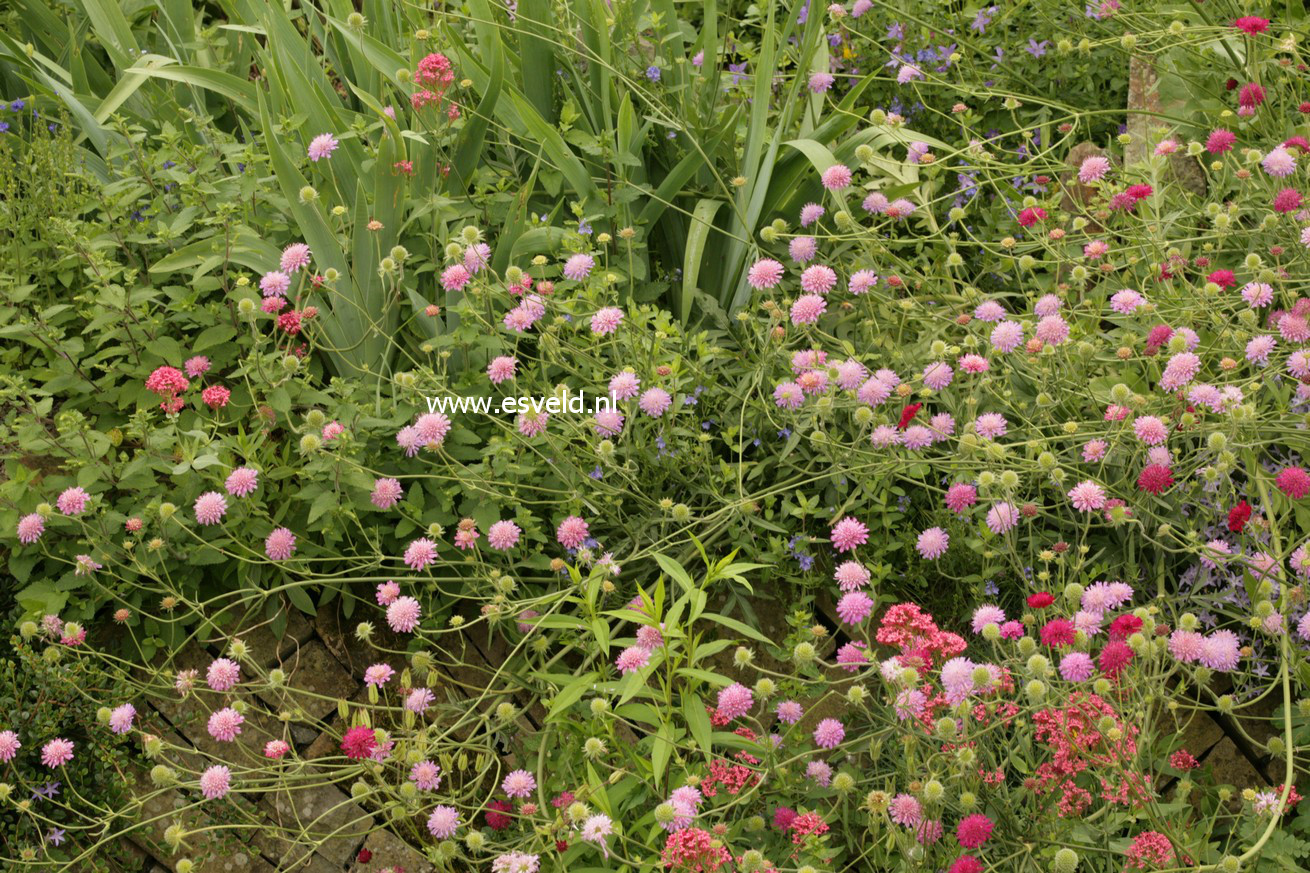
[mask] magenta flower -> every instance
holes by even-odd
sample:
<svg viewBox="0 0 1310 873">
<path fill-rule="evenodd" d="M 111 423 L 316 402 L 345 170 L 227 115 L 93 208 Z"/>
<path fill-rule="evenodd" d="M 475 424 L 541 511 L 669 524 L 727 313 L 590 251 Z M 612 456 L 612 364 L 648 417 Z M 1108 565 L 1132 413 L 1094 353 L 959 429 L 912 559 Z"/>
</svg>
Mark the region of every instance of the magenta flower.
<svg viewBox="0 0 1310 873">
<path fill-rule="evenodd" d="M 831 528 L 831 539 L 833 547 L 839 552 L 846 552 L 866 543 L 868 538 L 868 527 L 853 517 L 844 517 Z"/>
</svg>

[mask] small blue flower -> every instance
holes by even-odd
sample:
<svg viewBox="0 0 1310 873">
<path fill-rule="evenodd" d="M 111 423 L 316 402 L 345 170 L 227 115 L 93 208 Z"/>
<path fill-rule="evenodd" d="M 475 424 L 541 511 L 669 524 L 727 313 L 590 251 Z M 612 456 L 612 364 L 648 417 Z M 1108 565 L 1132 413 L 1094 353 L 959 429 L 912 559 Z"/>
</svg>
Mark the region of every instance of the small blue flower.
<svg viewBox="0 0 1310 873">
<path fill-rule="evenodd" d="M 648 67 L 645 74 L 648 79 L 653 82 L 657 82 L 660 81 L 661 75 L 661 69 L 657 66 L 653 65 Z"/>
<path fill-rule="evenodd" d="M 26 106 L 25 101 L 21 99 L 16 99 L 9 106 L 10 110 L 14 112 L 19 112 Z"/>
</svg>

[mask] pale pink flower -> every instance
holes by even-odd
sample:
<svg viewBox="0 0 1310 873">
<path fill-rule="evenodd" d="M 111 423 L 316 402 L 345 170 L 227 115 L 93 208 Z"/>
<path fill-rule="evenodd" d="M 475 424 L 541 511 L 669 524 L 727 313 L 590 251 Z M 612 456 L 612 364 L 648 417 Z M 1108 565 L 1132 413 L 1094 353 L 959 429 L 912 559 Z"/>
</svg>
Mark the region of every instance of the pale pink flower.
<svg viewBox="0 0 1310 873">
<path fill-rule="evenodd" d="M 393 631 L 400 633 L 410 633 L 419 625 L 422 610 L 417 600 L 408 596 L 403 596 L 398 598 L 387 607 L 386 616 L 389 625 Z"/>
<path fill-rule="evenodd" d="M 403 488 L 397 479 L 391 478 L 380 478 L 375 481 L 370 500 L 378 509 L 385 510 L 389 509 L 397 503 L 403 495 Z"/>
<path fill-rule="evenodd" d="M 258 486 L 258 471 L 249 467 L 242 467 L 234 470 L 225 481 L 225 488 L 229 494 L 238 497 L 244 497 L 255 491 Z"/>
<path fill-rule="evenodd" d="M 947 551 L 949 544 L 949 535 L 939 527 L 931 527 L 920 533 L 916 542 L 916 547 L 922 557 L 928 560 L 935 560 Z"/>
<path fill-rule="evenodd" d="M 222 742 L 231 742 L 242 733 L 242 726 L 245 720 L 243 715 L 232 708 L 228 707 L 216 711 L 209 717 L 207 725 L 208 734 L 216 740 Z"/>
<path fill-rule="evenodd" d="M 1068 492 L 1068 496 L 1075 508 L 1081 511 L 1088 512 L 1097 511 L 1104 507 L 1107 499 L 1103 487 L 1090 480 L 1084 480 L 1076 485 Z"/>
<path fill-rule="evenodd" d="M 267 537 L 265 543 L 266 555 L 272 560 L 277 561 L 286 560 L 296 551 L 296 537 L 288 528 L 280 527 L 272 531 Z"/>
<path fill-rule="evenodd" d="M 412 541 L 406 549 L 403 560 L 405 564 L 413 570 L 420 571 L 435 563 L 437 559 L 437 544 L 430 539 L 425 537 Z"/>
<path fill-rule="evenodd" d="M 210 800 L 221 799 L 229 793 L 231 776 L 229 768 L 222 765 L 213 765 L 206 769 L 202 774 L 199 780 L 199 785 L 204 797 Z"/>
<path fill-rule="evenodd" d="M 309 159 L 316 162 L 322 159 L 329 158 L 338 147 L 339 143 L 331 133 L 322 133 L 312 139 L 307 150 Z"/>
<path fill-rule="evenodd" d="M 591 329 L 594 334 L 602 336 L 610 334 L 617 329 L 624 317 L 623 311 L 617 307 L 606 307 L 597 311 L 591 321 Z"/>
</svg>

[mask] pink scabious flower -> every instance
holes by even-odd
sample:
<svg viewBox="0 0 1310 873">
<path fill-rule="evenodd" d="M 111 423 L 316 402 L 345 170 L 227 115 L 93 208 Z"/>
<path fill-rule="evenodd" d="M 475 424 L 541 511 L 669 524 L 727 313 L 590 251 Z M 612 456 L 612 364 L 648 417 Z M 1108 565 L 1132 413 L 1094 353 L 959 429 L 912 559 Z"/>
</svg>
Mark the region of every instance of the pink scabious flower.
<svg viewBox="0 0 1310 873">
<path fill-rule="evenodd" d="M 535 437 L 546 431 L 550 416 L 548 412 L 533 410 L 521 413 L 516 418 L 516 427 L 519 433 L 525 437 Z"/>
<path fill-rule="evenodd" d="M 193 688 L 198 675 L 198 671 L 194 669 L 188 669 L 177 672 L 174 683 L 175 691 L 182 697 L 186 697 Z"/>
<path fill-rule="evenodd" d="M 134 706 L 129 703 L 120 705 L 111 711 L 108 723 L 111 731 L 116 734 L 125 734 L 131 730 L 136 713 Z"/>
<path fill-rule="evenodd" d="M 211 366 L 209 359 L 205 356 L 195 356 L 188 359 L 184 364 L 184 369 L 187 375 L 193 378 L 201 376 L 210 370 Z"/>
<path fill-rule="evenodd" d="M 403 596 L 398 598 L 387 607 L 386 616 L 387 621 L 392 630 L 399 633 L 410 633 L 418 626 L 422 612 L 421 607 L 417 600 L 408 596 Z"/>
<path fill-rule="evenodd" d="M 672 406 L 672 396 L 662 388 L 654 387 L 643 392 L 638 402 L 639 408 L 648 416 L 652 418 L 659 418 Z"/>
<path fill-rule="evenodd" d="M 836 612 L 843 622 L 852 625 L 858 625 L 868 618 L 873 610 L 874 603 L 868 596 L 861 591 L 852 591 L 842 596 L 836 606 Z"/>
<path fill-rule="evenodd" d="M 808 87 L 811 92 L 815 94 L 825 93 L 830 89 L 836 78 L 829 73 L 823 72 L 816 72 L 811 75 L 808 80 Z"/>
<path fill-rule="evenodd" d="M 388 682 L 394 675 L 395 671 L 390 665 L 383 663 L 370 665 L 365 671 L 364 676 L 364 680 L 367 685 L 380 688 Z"/>
<path fill-rule="evenodd" d="M 1240 657 L 1240 641 L 1232 631 L 1218 630 L 1204 638 L 1201 642 L 1198 660 L 1205 666 L 1215 671 L 1224 672 L 1232 671 L 1238 664 Z"/>
<path fill-rule="evenodd" d="M 957 827 L 956 835 L 958 843 L 965 848 L 977 848 L 988 840 L 993 830 L 993 822 L 984 814 L 972 814 L 961 820 Z"/>
<path fill-rule="evenodd" d="M 311 253 L 310 247 L 304 243 L 292 243 L 285 248 L 281 254 L 280 261 L 280 269 L 285 273 L 290 274 L 307 267 L 310 263 Z"/>
<path fill-rule="evenodd" d="M 914 80 L 924 78 L 924 74 L 917 66 L 910 64 L 903 64 L 898 68 L 897 77 L 897 83 L 904 85 Z"/>
<path fill-rule="evenodd" d="M 641 670 L 649 664 L 650 656 L 650 650 L 643 646 L 633 646 L 624 649 L 616 658 L 615 665 L 622 675 Z"/>
<path fill-rule="evenodd" d="M 1297 632 L 1301 639 L 1310 641 L 1310 612 L 1307 612 L 1299 621 L 1297 625 Z M 3 756 L 3 749 L 0 747 L 0 760 L 9 760 Z M 4 734 L 0 734 L 0 739 L 3 739 Z M 5 732 L 11 734 L 13 732 Z"/>
<path fill-rule="evenodd" d="M 840 191 L 850 186 L 853 178 L 851 170 L 843 164 L 835 164 L 822 172 L 821 181 L 824 188 L 830 191 Z"/>
<path fill-rule="evenodd" d="M 13 760 L 22 746 L 17 734 L 11 730 L 0 731 L 0 762 L 8 763 Z"/>
<path fill-rule="evenodd" d="M 508 356 L 498 356 L 491 361 L 487 368 L 487 374 L 492 384 L 499 384 L 515 377 L 517 362 L 515 358 Z"/>
<path fill-rule="evenodd" d="M 441 771 L 439 766 L 430 760 L 423 760 L 414 764 L 410 771 L 409 780 L 414 783 L 419 790 L 428 791 L 437 789 L 441 782 Z"/>
<path fill-rule="evenodd" d="M 957 362 L 961 370 L 971 374 L 976 374 L 986 372 L 990 369 L 990 363 L 986 358 L 975 354 L 967 354 L 959 358 Z"/>
<path fill-rule="evenodd" d="M 282 311 L 288 304 L 286 300 L 280 297 L 274 296 L 268 296 L 263 298 L 260 304 L 261 311 L 267 314 L 276 314 Z"/>
<path fill-rule="evenodd" d="M 231 784 L 231 773 L 228 767 L 221 765 L 214 765 L 207 768 L 199 778 L 199 786 L 204 797 L 210 800 L 221 799 L 229 793 Z"/>
<path fill-rule="evenodd" d="M 916 548 L 922 557 L 928 560 L 935 560 L 947 551 L 949 544 L 949 535 L 939 527 L 931 527 L 920 533 L 916 542 Z"/>
<path fill-rule="evenodd" d="M 743 685 L 735 682 L 720 690 L 717 696 L 717 714 L 722 718 L 730 721 L 745 715 L 750 711 L 754 704 L 754 699 L 752 690 Z"/>
<path fill-rule="evenodd" d="M 243 716 L 234 709 L 228 707 L 216 711 L 209 717 L 207 725 L 208 734 L 216 740 L 222 742 L 231 742 L 242 733 L 242 726 L 245 720 Z"/>
<path fill-rule="evenodd" d="M 1287 367 L 1290 374 L 1299 379 L 1304 380 L 1310 378 L 1310 352 L 1303 350 L 1298 350 L 1290 355 L 1287 362 Z"/>
<path fill-rule="evenodd" d="M 857 296 L 867 293 L 872 288 L 877 285 L 879 281 L 879 277 L 874 271 L 867 270 L 859 270 L 851 274 L 848 285 L 850 293 Z"/>
<path fill-rule="evenodd" d="M 1109 245 L 1105 242 L 1101 240 L 1095 240 L 1084 245 L 1083 250 L 1084 257 L 1092 260 L 1096 260 L 1106 255 L 1109 250 Z"/>
<path fill-rule="evenodd" d="M 194 505 L 194 510 L 197 522 L 203 525 L 210 525 L 218 523 L 225 515 L 227 508 L 226 499 L 219 492 L 206 492 L 197 498 Z"/>
<path fill-rule="evenodd" d="M 425 687 L 411 690 L 406 697 L 404 706 L 406 710 L 422 715 L 435 701 L 435 694 L 429 689 Z"/>
<path fill-rule="evenodd" d="M 895 796 L 888 805 L 888 815 L 894 823 L 907 827 L 916 827 L 923 821 L 923 810 L 920 801 L 912 795 L 903 793 Z"/>
<path fill-rule="evenodd" d="M 664 644 L 664 640 L 659 628 L 649 625 L 644 625 L 637 630 L 636 636 L 637 644 L 649 650 L 653 650 L 660 647 Z"/>
<path fill-rule="evenodd" d="M 840 389 L 848 391 L 856 391 L 867 377 L 869 371 L 859 362 L 849 358 L 836 365 L 837 376 L 835 381 Z"/>
<path fill-rule="evenodd" d="M 1080 183 L 1088 185 L 1101 180 L 1107 175 L 1110 169 L 1110 163 L 1107 157 L 1094 155 L 1083 160 L 1079 168 L 1078 175 Z"/>
<path fill-rule="evenodd" d="M 589 535 L 589 525 L 584 519 L 578 516 L 569 516 L 557 526 L 556 535 L 557 541 L 566 548 L 571 549 L 579 548 L 585 541 Z"/>
<path fill-rule="evenodd" d="M 772 395 L 776 406 L 786 409 L 798 409 L 804 404 L 804 391 L 796 382 L 788 380 L 780 383 L 776 386 Z"/>
<path fill-rule="evenodd" d="M 78 515 L 85 511 L 90 498 L 89 494 L 81 487 L 70 487 L 62 492 L 56 500 L 56 504 L 59 510 L 65 515 L 71 516 Z"/>
<path fill-rule="evenodd" d="M 594 257 L 584 253 L 579 253 L 571 256 L 567 259 L 563 267 L 563 273 L 566 278 L 575 281 L 582 281 L 588 277 L 595 265 Z"/>
<path fill-rule="evenodd" d="M 288 559 L 296 551 L 296 537 L 288 528 L 280 527 L 272 531 L 265 540 L 265 553 L 272 561 L 280 561 Z"/>
<path fill-rule="evenodd" d="M 1010 502 L 1001 502 L 996 504 L 989 510 L 985 520 L 988 528 L 994 533 L 1000 535 L 1007 532 L 1017 524 L 1020 516 L 1019 510 Z"/>
<path fill-rule="evenodd" d="M 457 291 L 462 289 L 470 282 L 472 277 L 468 269 L 462 264 L 454 264 L 444 270 L 441 275 L 440 280 L 444 289 L 448 291 Z"/>
<path fill-rule="evenodd" d="M 1164 443 L 1168 435 L 1168 427 L 1156 416 L 1141 416 L 1134 421 L 1133 426 L 1134 432 L 1138 439 L 1148 446 L 1154 446 Z"/>
<path fill-rule="evenodd" d="M 232 496 L 243 497 L 248 495 L 258 488 L 258 471 L 249 467 L 242 467 L 234 470 L 225 481 L 225 488 Z"/>
<path fill-rule="evenodd" d="M 284 757 L 291 751 L 291 747 L 286 741 L 275 739 L 267 742 L 264 747 L 263 752 L 264 757 L 273 760 L 279 760 Z"/>
<path fill-rule="evenodd" d="M 227 658 L 218 658 L 211 662 L 206 673 L 206 683 L 210 689 L 219 692 L 225 692 L 231 690 L 240 680 L 240 665 Z"/>
<path fill-rule="evenodd" d="M 427 821 L 427 827 L 430 834 L 438 839 L 444 840 L 449 839 L 455 835 L 460 823 L 460 814 L 455 808 L 443 805 L 438 805 L 432 811 Z"/>
<path fill-rule="evenodd" d="M 816 223 L 825 213 L 824 207 L 816 203 L 811 202 L 804 205 L 801 210 L 799 216 L 801 227 L 807 227 Z"/>
<path fill-rule="evenodd" d="M 1081 652 L 1072 652 L 1063 656 L 1059 664 L 1059 673 L 1065 681 L 1077 683 L 1086 681 L 1091 678 L 1095 670 L 1092 659 L 1088 654 Z"/>
<path fill-rule="evenodd" d="M 1145 298 L 1138 292 L 1132 289 L 1123 289 L 1113 294 L 1110 300 L 1110 306 L 1113 311 L 1120 314 L 1129 315 L 1145 302 Z"/>
<path fill-rule="evenodd" d="M 375 481 L 370 497 L 371 502 L 380 510 L 388 510 L 397 503 L 403 495 L 403 489 L 399 481 L 393 478 L 380 478 Z"/>
<path fill-rule="evenodd" d="M 866 543 L 868 538 L 868 527 L 853 517 L 844 517 L 831 528 L 831 539 L 833 547 L 839 552 L 846 552 Z"/>
<path fill-rule="evenodd" d="M 624 316 L 623 311 L 617 307 L 606 307 L 597 311 L 591 321 L 590 326 L 593 334 L 601 336 L 608 335 L 617 329 Z"/>
<path fill-rule="evenodd" d="M 757 290 L 771 289 L 779 284 L 784 274 L 784 266 L 774 259 L 765 258 L 756 262 L 750 267 L 747 277 L 748 284 Z"/>
<path fill-rule="evenodd" d="M 282 297 L 290 289 L 290 278 L 286 273 L 279 271 L 270 271 L 261 277 L 259 284 L 262 295 L 266 297 Z"/>
<path fill-rule="evenodd" d="M 806 769 L 806 778 L 815 782 L 822 787 L 826 787 L 831 783 L 832 770 L 830 765 L 823 761 L 817 760 L 809 762 Z"/>
<path fill-rule="evenodd" d="M 532 773 L 522 769 L 509 772 L 502 781 L 501 787 L 505 794 L 512 798 L 527 798 L 536 788 L 536 780 Z"/>
<path fill-rule="evenodd" d="M 1275 483 L 1279 490 L 1292 499 L 1299 500 L 1310 493 L 1310 473 L 1299 467 L 1289 466 L 1282 469 L 1275 477 Z"/>
<path fill-rule="evenodd" d="M 48 742 L 42 747 L 41 760 L 46 767 L 52 769 L 65 765 L 73 759 L 74 743 L 66 739 L 57 738 Z"/>
<path fill-rule="evenodd" d="M 813 733 L 814 742 L 821 748 L 832 749 L 839 745 L 845 737 L 845 728 L 839 720 L 831 718 L 826 718 L 819 722 Z"/>
<path fill-rule="evenodd" d="M 1005 320 L 997 324 L 990 334 L 990 342 L 997 351 L 1008 353 L 1013 351 L 1023 342 L 1023 326 L 1017 322 Z"/>
<path fill-rule="evenodd" d="M 811 294 L 825 295 L 835 287 L 837 280 L 837 274 L 832 268 L 821 264 L 817 264 L 807 267 L 801 274 L 800 282 L 802 290 Z"/>
<path fill-rule="evenodd" d="M 945 496 L 945 503 L 950 510 L 958 514 L 962 513 L 967 508 L 975 504 L 977 500 L 977 490 L 971 483 L 956 482 L 949 487 Z"/>
<path fill-rule="evenodd" d="M 1001 413 L 984 413 L 978 417 L 974 424 L 974 429 L 978 436 L 987 440 L 992 440 L 1006 434 L 1008 430 L 1008 422 Z"/>
<path fill-rule="evenodd" d="M 811 324 L 817 321 L 826 311 L 827 303 L 823 296 L 816 294 L 805 294 L 798 298 L 792 305 L 790 309 L 790 316 L 792 323 L 796 325 Z"/>
<path fill-rule="evenodd" d="M 1060 298 L 1057 295 L 1048 293 L 1039 298 L 1034 305 L 1034 313 L 1039 317 L 1047 317 L 1058 313 L 1062 305 Z"/>
<path fill-rule="evenodd" d="M 599 436 L 610 437 L 619 435 L 622 431 L 625 419 L 624 415 L 616 410 L 607 409 L 596 412 L 593 429 Z"/>
<path fill-rule="evenodd" d="M 1252 36 L 1266 32 L 1270 23 L 1268 19 L 1252 16 L 1246 16 L 1235 19 L 1232 26 Z"/>
<path fill-rule="evenodd" d="M 617 400 L 627 400 L 638 395 L 640 380 L 634 373 L 627 371 L 622 371 L 611 378 L 608 384 L 609 393 Z"/>
<path fill-rule="evenodd" d="M 922 375 L 924 385 L 933 390 L 942 390 L 950 384 L 953 378 L 953 371 L 950 366 L 943 362 L 934 362 L 926 367 Z"/>
<path fill-rule="evenodd" d="M 868 585 L 871 579 L 870 571 L 857 561 L 849 560 L 838 565 L 834 573 L 834 578 L 837 582 L 841 591 L 848 592 L 860 589 Z"/>
<path fill-rule="evenodd" d="M 1276 193 L 1272 201 L 1272 207 L 1276 213 L 1284 214 L 1296 211 L 1302 206 L 1303 196 L 1295 189 L 1290 187 L 1282 189 Z"/>
<path fill-rule="evenodd" d="M 1284 147 L 1280 146 L 1273 149 L 1265 155 L 1261 162 L 1265 172 L 1271 176 L 1278 178 L 1286 177 L 1296 170 L 1296 157 Z"/>
<path fill-rule="evenodd" d="M 860 402 L 872 407 L 877 407 L 889 398 L 894 387 L 875 375 L 864 381 L 857 391 L 857 397 Z"/>
<path fill-rule="evenodd" d="M 1069 326 L 1060 315 L 1049 315 L 1040 320 L 1035 330 L 1035 336 L 1044 343 L 1054 346 L 1059 345 L 1069 337 Z"/>
<path fill-rule="evenodd" d="M 1004 307 L 999 302 L 988 300 L 978 305 L 975 309 L 973 315 L 978 320 L 989 323 L 1001 321 L 1007 313 Z"/>
<path fill-rule="evenodd" d="M 789 256 L 795 261 L 799 263 L 805 263 L 814 258 L 817 253 L 817 242 L 811 237 L 795 237 L 789 243 Z"/>
<path fill-rule="evenodd" d="M 797 723 L 803 716 L 804 712 L 803 707 L 798 702 L 787 700 L 779 703 L 775 708 L 775 713 L 779 721 L 789 725 Z"/>
<path fill-rule="evenodd" d="M 516 545 L 520 537 L 521 530 L 513 521 L 501 520 L 492 524 L 487 533 L 487 542 L 492 549 L 503 551 L 509 550 Z"/>
<path fill-rule="evenodd" d="M 994 605 L 983 605 L 974 611 L 971 622 L 972 631 L 976 634 L 981 634 L 986 626 L 995 623 L 998 627 L 1006 621 L 1006 614 L 1001 607 Z"/>
<path fill-rule="evenodd" d="M 1170 653 L 1179 661 L 1185 663 L 1192 663 L 1199 660 L 1204 647 L 1204 637 L 1198 632 L 1179 629 L 1172 633 L 1169 642 Z"/>
<path fill-rule="evenodd" d="M 355 726 L 345 732 L 340 747 L 350 760 L 361 760 L 371 757 L 379 747 L 375 730 L 365 726 Z"/>
<path fill-rule="evenodd" d="M 437 559 L 437 546 L 432 540 L 425 537 L 412 541 L 406 549 L 403 559 L 405 564 L 413 570 L 420 571 L 435 563 Z"/>
<path fill-rule="evenodd" d="M 401 590 L 400 585 L 391 579 L 383 583 L 379 583 L 376 588 L 375 595 L 376 602 L 381 606 L 387 606 L 394 602 L 400 596 Z"/>
<path fill-rule="evenodd" d="M 1096 483 L 1090 480 L 1084 480 L 1073 487 L 1068 493 L 1069 498 L 1075 508 L 1084 512 L 1091 512 L 1098 511 L 1104 507 L 1107 498 L 1104 489 Z"/>
<path fill-rule="evenodd" d="M 338 141 L 331 133 L 322 133 L 312 139 L 307 150 L 310 160 L 316 162 L 322 159 L 329 158 L 339 145 Z"/>
<path fill-rule="evenodd" d="M 1176 391 L 1184 387 L 1193 380 L 1199 371 L 1201 364 L 1200 358 L 1192 352 L 1182 352 L 1170 358 L 1161 376 L 1160 385 L 1161 389 L 1167 391 Z"/>
<path fill-rule="evenodd" d="M 19 542 L 25 545 L 29 545 L 38 541 L 43 534 L 45 525 L 42 516 L 37 513 L 30 513 L 19 519 L 16 532 Z"/>
<path fill-rule="evenodd" d="M 875 214 L 880 214 L 885 213 L 889 205 L 888 197 L 880 192 L 875 191 L 866 196 L 862 203 L 862 208 L 866 211 Z"/>
<path fill-rule="evenodd" d="M 1245 356 L 1248 361 L 1262 365 L 1267 364 L 1269 355 L 1277 345 L 1277 340 L 1269 335 L 1259 335 L 1248 342 L 1245 348 Z"/>
</svg>

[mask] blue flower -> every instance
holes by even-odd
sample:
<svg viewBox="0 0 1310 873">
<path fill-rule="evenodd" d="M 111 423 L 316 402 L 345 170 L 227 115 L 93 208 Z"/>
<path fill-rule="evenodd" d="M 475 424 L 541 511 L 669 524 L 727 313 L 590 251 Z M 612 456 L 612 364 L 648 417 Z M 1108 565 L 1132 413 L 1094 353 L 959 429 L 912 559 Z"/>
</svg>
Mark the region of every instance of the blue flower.
<svg viewBox="0 0 1310 873">
<path fill-rule="evenodd" d="M 56 846 L 61 846 L 66 838 L 64 829 L 52 828 L 47 836 L 47 841 Z"/>
<path fill-rule="evenodd" d="M 1038 42 L 1034 39 L 1030 37 L 1028 41 L 1028 45 L 1026 49 L 1033 57 L 1038 58 L 1043 57 L 1047 52 L 1047 47 L 1049 44 L 1049 40 Z"/>
<path fill-rule="evenodd" d="M 648 79 L 653 82 L 657 82 L 660 81 L 661 75 L 661 69 L 657 66 L 653 65 L 648 67 L 645 74 Z"/>
<path fill-rule="evenodd" d="M 19 112 L 26 106 L 25 101 L 21 99 L 16 99 L 9 106 L 10 110 L 14 112 Z"/>
</svg>

